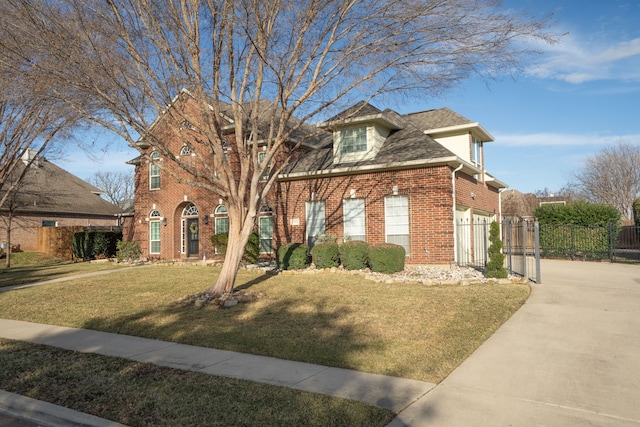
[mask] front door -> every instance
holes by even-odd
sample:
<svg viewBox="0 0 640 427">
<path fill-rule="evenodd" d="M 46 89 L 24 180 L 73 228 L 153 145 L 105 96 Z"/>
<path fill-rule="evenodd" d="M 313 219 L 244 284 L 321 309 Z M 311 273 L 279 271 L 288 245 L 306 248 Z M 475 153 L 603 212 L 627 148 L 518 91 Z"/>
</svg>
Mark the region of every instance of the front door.
<svg viewBox="0 0 640 427">
<path fill-rule="evenodd" d="M 198 218 L 188 218 L 186 223 L 187 227 L 187 232 L 186 230 L 187 238 L 187 257 L 195 256 L 199 255 L 199 223 Z"/>
</svg>

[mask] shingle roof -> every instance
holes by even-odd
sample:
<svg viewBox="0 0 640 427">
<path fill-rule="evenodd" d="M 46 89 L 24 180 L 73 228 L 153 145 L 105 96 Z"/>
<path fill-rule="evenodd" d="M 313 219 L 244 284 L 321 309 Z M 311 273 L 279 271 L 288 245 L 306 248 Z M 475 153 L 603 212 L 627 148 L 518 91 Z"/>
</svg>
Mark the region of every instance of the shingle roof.
<svg viewBox="0 0 640 427">
<path fill-rule="evenodd" d="M 468 124 L 473 122 L 447 108 L 432 110 L 404 115 L 399 114 L 392 110 L 382 111 L 368 104 L 359 103 L 324 123 L 333 123 L 362 116 L 368 116 L 374 114 L 383 114 L 391 118 L 396 122 L 405 124 L 403 128 L 391 131 L 375 158 L 358 162 L 334 164 L 333 147 L 331 133 L 327 132 L 327 142 L 322 148 L 311 151 L 306 155 L 290 165 L 284 172 L 286 174 L 295 173 L 329 171 L 333 169 L 361 166 L 368 166 L 396 164 L 405 162 L 424 161 L 455 157 L 454 153 L 428 135 L 423 132 L 426 130 Z"/>
<path fill-rule="evenodd" d="M 40 213 L 80 214 L 91 216 L 101 216 L 116 215 L 123 212 L 118 206 L 108 202 L 100 197 L 101 190 L 75 176 L 43 158 L 39 158 L 28 170 L 14 200 L 15 209 L 23 212 Z M 1 208 L 6 209 L 9 205 L 7 201 Z"/>
<path fill-rule="evenodd" d="M 421 112 L 412 113 L 404 115 L 403 117 L 422 130 L 436 129 L 472 123 L 471 121 L 459 114 L 447 108 L 441 108 L 439 109 L 429 110 Z"/>
</svg>

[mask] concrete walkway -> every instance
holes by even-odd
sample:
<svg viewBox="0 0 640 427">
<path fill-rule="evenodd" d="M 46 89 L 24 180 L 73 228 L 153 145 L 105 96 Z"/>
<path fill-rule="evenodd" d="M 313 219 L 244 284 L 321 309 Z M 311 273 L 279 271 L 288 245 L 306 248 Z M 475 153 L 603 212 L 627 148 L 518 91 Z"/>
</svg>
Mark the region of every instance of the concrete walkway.
<svg viewBox="0 0 640 427">
<path fill-rule="evenodd" d="M 524 306 L 452 374 L 425 396 L 405 410 L 391 423 L 389 427 L 410 426 L 522 426 L 640 426 L 640 265 L 542 260 L 543 285 L 533 285 L 532 295 Z"/>
<path fill-rule="evenodd" d="M 284 386 L 358 400 L 400 413 L 388 427 L 414 426 L 640 426 L 640 286 L 640 266 L 542 260 L 544 285 L 533 285 L 532 294 L 527 303 L 468 359 L 439 385 L 416 381 L 283 360 L 86 330 L 6 320 L 0 320 L 0 337 L 56 346 L 72 350 L 97 353 L 178 368 Z M 0 413 L 8 399 L 0 394 Z M 40 424 L 45 425 L 81 425 L 77 424 Z"/>
<path fill-rule="evenodd" d="M 400 412 L 432 389 L 435 384 L 414 380 L 367 373 L 228 351 L 212 349 L 110 333 L 10 320 L 0 319 L 0 337 L 15 340 L 47 345 L 77 351 L 118 357 L 180 369 L 253 381 L 362 401 L 367 404 Z M 13 406 L 15 415 L 16 395 L 5 397 L 0 393 L 0 413 L 7 407 Z M 39 420 L 35 415 L 29 420 Z"/>
</svg>

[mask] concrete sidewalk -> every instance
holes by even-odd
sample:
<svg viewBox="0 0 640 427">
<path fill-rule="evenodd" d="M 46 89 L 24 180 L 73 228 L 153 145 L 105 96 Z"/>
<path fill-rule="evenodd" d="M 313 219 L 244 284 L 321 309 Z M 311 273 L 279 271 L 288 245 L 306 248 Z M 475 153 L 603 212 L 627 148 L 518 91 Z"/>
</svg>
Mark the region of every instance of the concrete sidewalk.
<svg viewBox="0 0 640 427">
<path fill-rule="evenodd" d="M 86 330 L 6 320 L 0 320 L 0 337 L 50 345 L 78 351 L 91 352 L 217 375 L 245 379 L 353 399 L 392 410 L 400 414 L 388 427 L 413 426 L 640 426 L 640 276 L 640 266 L 631 265 L 543 260 L 544 285 L 532 285 L 532 295 L 522 308 L 457 369 L 439 385 L 416 381 L 283 360 Z"/>
<path fill-rule="evenodd" d="M 477 426 L 640 426 L 640 265 L 542 260 L 543 285 L 533 285 L 532 294 L 526 304 L 453 373 L 424 397 L 401 413 L 389 426 Z"/>
<path fill-rule="evenodd" d="M 367 404 L 400 412 L 426 394 L 435 384 L 414 380 L 366 373 L 299 362 L 200 347 L 96 331 L 0 319 L 0 337 L 10 339 L 52 346 L 77 351 L 118 357 L 180 369 L 259 382 L 362 401 Z M 0 413 L 7 401 L 0 396 Z"/>
</svg>

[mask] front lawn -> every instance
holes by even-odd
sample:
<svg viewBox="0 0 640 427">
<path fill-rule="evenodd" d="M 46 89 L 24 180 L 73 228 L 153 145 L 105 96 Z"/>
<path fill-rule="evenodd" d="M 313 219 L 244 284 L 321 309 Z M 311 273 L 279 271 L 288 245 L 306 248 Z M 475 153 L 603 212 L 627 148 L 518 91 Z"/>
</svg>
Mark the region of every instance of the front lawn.
<svg viewBox="0 0 640 427">
<path fill-rule="evenodd" d="M 240 270 L 238 287 L 263 296 L 254 302 L 227 309 L 214 309 L 211 305 L 199 310 L 177 304 L 182 297 L 204 290 L 213 282 L 219 270 L 213 267 L 184 265 L 176 266 L 159 265 L 125 270 L 107 275 L 0 293 L 0 317 L 4 318 L 100 330 L 262 355 L 439 383 L 522 305 L 528 296 L 529 287 L 521 284 L 489 284 L 465 286 L 429 286 L 413 284 L 387 284 L 375 283 L 357 275 L 339 274 L 269 275 L 259 270 Z"/>
</svg>

